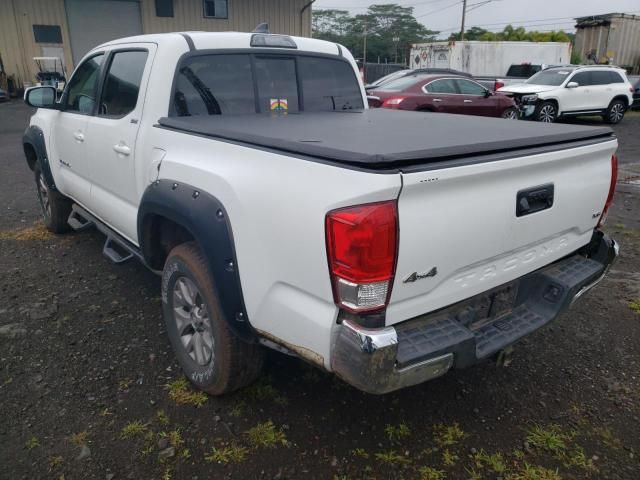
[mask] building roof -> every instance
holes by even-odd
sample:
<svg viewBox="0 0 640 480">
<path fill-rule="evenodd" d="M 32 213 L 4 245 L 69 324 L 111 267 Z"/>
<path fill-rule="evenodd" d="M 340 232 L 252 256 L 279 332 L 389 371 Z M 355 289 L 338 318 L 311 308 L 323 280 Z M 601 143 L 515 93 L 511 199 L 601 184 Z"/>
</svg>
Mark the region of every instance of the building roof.
<svg viewBox="0 0 640 480">
<path fill-rule="evenodd" d="M 583 28 L 593 26 L 609 25 L 614 18 L 622 18 L 631 20 L 640 21 L 640 16 L 630 14 L 620 13 L 610 13 L 606 14 L 592 16 L 578 17 L 574 17 L 577 23 L 575 28 Z"/>
</svg>

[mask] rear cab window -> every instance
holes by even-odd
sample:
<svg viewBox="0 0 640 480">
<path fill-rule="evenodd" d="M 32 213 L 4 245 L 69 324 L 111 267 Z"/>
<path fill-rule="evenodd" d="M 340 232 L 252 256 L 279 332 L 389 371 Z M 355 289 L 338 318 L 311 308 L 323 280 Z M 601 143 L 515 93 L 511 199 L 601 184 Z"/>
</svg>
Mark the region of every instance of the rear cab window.
<svg viewBox="0 0 640 480">
<path fill-rule="evenodd" d="M 322 56 L 299 54 L 252 53 L 223 53 L 201 54 L 186 57 L 179 65 L 174 83 L 171 116 L 180 116 L 263 113 L 295 113 L 303 111 L 330 111 L 363 109 L 364 105 L 359 83 L 351 64 L 345 60 Z"/>
</svg>

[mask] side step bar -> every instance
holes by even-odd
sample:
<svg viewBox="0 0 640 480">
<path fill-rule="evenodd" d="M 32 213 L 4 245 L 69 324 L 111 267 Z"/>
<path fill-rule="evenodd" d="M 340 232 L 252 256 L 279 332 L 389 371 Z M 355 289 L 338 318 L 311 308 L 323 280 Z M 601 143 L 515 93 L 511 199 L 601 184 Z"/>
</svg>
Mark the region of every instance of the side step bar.
<svg viewBox="0 0 640 480">
<path fill-rule="evenodd" d="M 107 237 L 103 249 L 103 255 L 116 264 L 121 264 L 126 262 L 135 257 L 145 265 L 147 264 L 138 248 L 77 204 L 74 204 L 67 223 L 76 231 L 83 231 L 88 229 L 94 227 Z"/>
</svg>

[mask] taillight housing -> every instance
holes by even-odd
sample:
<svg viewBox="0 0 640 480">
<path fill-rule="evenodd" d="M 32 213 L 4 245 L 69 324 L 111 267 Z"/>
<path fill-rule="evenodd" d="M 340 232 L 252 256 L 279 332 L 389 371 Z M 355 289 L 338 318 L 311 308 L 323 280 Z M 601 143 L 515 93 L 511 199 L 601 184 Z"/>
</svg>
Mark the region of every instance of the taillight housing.
<svg viewBox="0 0 640 480">
<path fill-rule="evenodd" d="M 505 86 L 504 82 L 497 80 L 496 80 L 494 84 L 494 91 L 496 91 L 500 88 L 504 87 Z"/>
<path fill-rule="evenodd" d="M 618 157 L 614 154 L 611 158 L 611 175 L 610 186 L 606 202 L 602 211 L 598 224 L 596 228 L 603 226 L 606 221 L 611 205 L 612 205 L 616 187 L 618 174 Z"/>
<path fill-rule="evenodd" d="M 335 302 L 337 306 L 353 313 L 373 312 L 386 308 L 392 287 L 396 264 L 398 245 L 398 218 L 396 201 L 385 201 L 342 208 L 331 211 L 327 214 L 325 227 L 328 260 Z"/>
<path fill-rule="evenodd" d="M 392 97 L 388 98 L 383 101 L 382 106 L 384 108 L 398 108 L 398 106 L 407 98 L 405 97 L 397 96 L 399 97 Z"/>
</svg>

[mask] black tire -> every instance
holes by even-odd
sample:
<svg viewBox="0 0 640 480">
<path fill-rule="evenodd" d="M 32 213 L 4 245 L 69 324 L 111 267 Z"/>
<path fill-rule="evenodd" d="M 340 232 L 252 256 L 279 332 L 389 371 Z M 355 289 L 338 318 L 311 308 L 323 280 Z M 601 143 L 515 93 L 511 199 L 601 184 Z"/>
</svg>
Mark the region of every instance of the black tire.
<svg viewBox="0 0 640 480">
<path fill-rule="evenodd" d="M 218 295 L 204 255 L 195 242 L 187 242 L 172 249 L 165 263 L 162 279 L 163 314 L 169 338 L 178 361 L 188 379 L 198 388 L 212 395 L 220 395 L 236 390 L 253 382 L 260 374 L 264 361 L 264 349 L 260 345 L 247 343 L 239 339 L 229 328 L 223 316 Z M 190 291 L 193 295 L 183 292 L 183 287 Z M 202 347 L 200 356 L 198 346 Z"/>
<path fill-rule="evenodd" d="M 604 121 L 609 124 L 616 124 L 620 122 L 624 117 L 627 107 L 626 102 L 620 99 L 614 99 L 609 105 L 603 118 Z"/>
<path fill-rule="evenodd" d="M 504 119 L 515 120 L 519 119 L 519 113 L 517 109 L 513 107 L 509 107 L 502 112 L 501 117 Z"/>
<path fill-rule="evenodd" d="M 537 121 L 545 123 L 552 123 L 556 121 L 558 116 L 558 110 L 557 106 L 554 102 L 546 101 L 540 104 L 537 109 L 535 117 Z"/>
<path fill-rule="evenodd" d="M 44 176 L 39 162 L 36 162 L 34 168 L 35 179 L 38 198 L 46 228 L 50 231 L 57 234 L 68 232 L 72 229 L 68 224 L 68 219 L 72 209 L 72 202 L 57 191 L 52 191 L 48 186 Z"/>
</svg>

